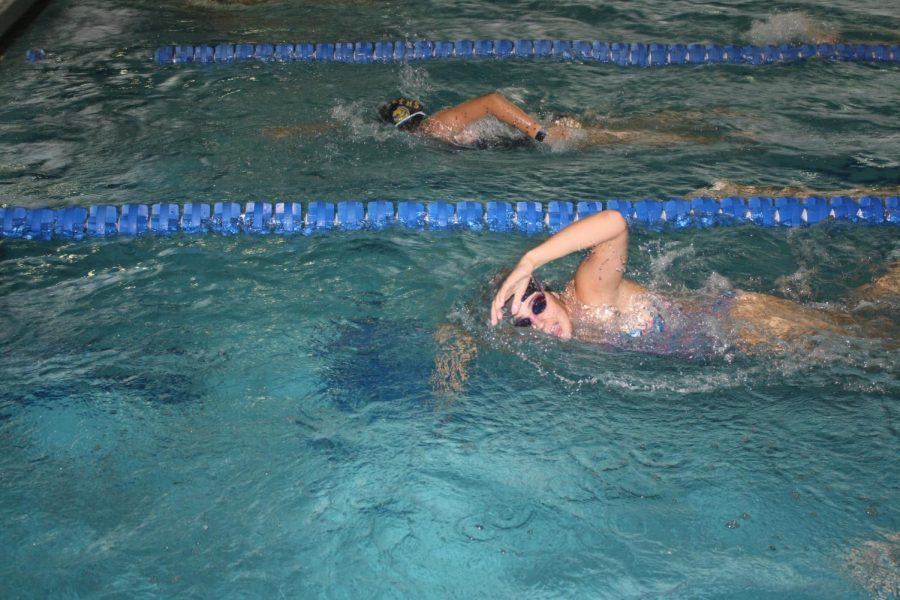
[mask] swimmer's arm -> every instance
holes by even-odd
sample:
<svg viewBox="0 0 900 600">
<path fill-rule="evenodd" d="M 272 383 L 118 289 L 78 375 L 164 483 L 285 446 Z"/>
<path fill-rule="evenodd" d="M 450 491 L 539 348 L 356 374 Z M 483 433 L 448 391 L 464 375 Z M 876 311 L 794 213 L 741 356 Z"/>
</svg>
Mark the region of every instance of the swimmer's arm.
<svg viewBox="0 0 900 600">
<path fill-rule="evenodd" d="M 587 303 L 597 303 L 610 302 L 617 290 L 622 279 L 627 254 L 628 234 L 626 221 L 618 211 L 611 210 L 596 213 L 569 225 L 538 246 L 526 253 L 501 286 L 492 303 L 491 321 L 494 326 L 502 319 L 503 306 L 512 297 L 512 311 L 514 315 L 518 312 L 521 299 L 535 270 L 548 263 L 572 253 L 589 248 L 594 251 L 581 263 L 575 275 L 576 293 L 581 301 Z"/>
<path fill-rule="evenodd" d="M 463 391 L 468 378 L 467 366 L 477 355 L 477 347 L 473 338 L 460 328 L 452 325 L 446 324 L 440 326 L 433 336 L 440 351 L 435 357 L 435 363 L 431 378 L 432 390 L 435 397 L 441 399 L 445 402 L 450 402 Z"/>
<path fill-rule="evenodd" d="M 496 91 L 488 94 L 469 100 L 453 107 L 446 108 L 429 117 L 423 125 L 423 129 L 426 134 L 443 139 L 449 139 L 460 133 L 471 124 L 487 116 L 491 116 L 521 131 L 526 135 L 533 138 L 542 128 L 542 124 Z"/>
</svg>

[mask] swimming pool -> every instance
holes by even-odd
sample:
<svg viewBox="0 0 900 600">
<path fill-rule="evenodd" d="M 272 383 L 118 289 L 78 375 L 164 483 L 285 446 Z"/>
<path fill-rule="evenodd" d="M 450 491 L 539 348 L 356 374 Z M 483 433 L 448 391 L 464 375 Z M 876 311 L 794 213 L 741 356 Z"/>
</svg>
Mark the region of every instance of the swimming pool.
<svg viewBox="0 0 900 600">
<path fill-rule="evenodd" d="M 466 231 L 424 232 L 390 229 L 305 236 L 172 236 L 40 242 L 0 239 L 0 448 L 3 590 L 9 596 L 565 597 L 761 598 L 885 597 L 896 582 L 898 376 L 895 347 L 867 339 L 820 344 L 804 355 L 749 357 L 732 354 L 685 359 L 619 351 L 542 338 L 530 331 L 485 328 L 492 279 L 541 237 Z M 281 1 L 217 9 L 211 2 L 55 2 L 15 44 L 2 64 L 0 171 L 5 201 L 32 207 L 134 202 L 416 198 L 430 201 L 668 197 L 727 180 L 763 186 L 802 185 L 825 191 L 898 185 L 897 66 L 816 61 L 792 66 L 629 70 L 600 65 L 529 62 L 437 62 L 410 66 L 258 64 L 158 67 L 150 55 L 158 45 L 211 40 L 448 37 L 604 37 L 608 39 L 729 42 L 773 33 L 763 21 L 782 5 L 747 3 L 734 8 L 688 3 L 607 5 L 531 4 L 525 12 L 493 4 L 347 3 L 309 8 Z M 812 228 L 634 231 L 630 270 L 637 280 L 671 289 L 700 289 L 720 275 L 736 286 L 809 302 L 836 303 L 898 259 L 897 229 L 833 223 Z M 415 93 L 439 107 L 499 87 L 533 111 L 573 112 L 651 125 L 661 112 L 667 128 L 732 137 L 707 144 L 605 146 L 578 152 L 456 150 L 386 131 L 374 121 L 373 106 L 398 92 Z M 839 23 L 843 38 L 888 40 L 900 22 L 874 2 L 809 10 L 814 21 Z M 435 376 L 436 360 L 465 366 L 465 382 Z M 51 52 L 45 65 L 15 60 L 36 45 Z M 576 264 L 570 259 L 546 271 L 557 284 Z M 886 320 L 885 340 L 896 339 L 896 319 Z"/>
</svg>

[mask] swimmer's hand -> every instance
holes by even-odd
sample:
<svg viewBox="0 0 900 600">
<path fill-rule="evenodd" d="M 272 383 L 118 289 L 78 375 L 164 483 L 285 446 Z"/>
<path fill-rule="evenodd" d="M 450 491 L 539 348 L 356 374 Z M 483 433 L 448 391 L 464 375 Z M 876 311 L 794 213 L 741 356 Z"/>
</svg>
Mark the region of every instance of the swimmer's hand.
<svg viewBox="0 0 900 600">
<path fill-rule="evenodd" d="M 522 296 L 525 292 L 535 269 L 534 263 L 524 255 L 510 274 L 503 282 L 493 300 L 491 310 L 491 325 L 496 326 L 503 318 L 503 308 L 507 301 L 512 297 L 511 311 L 514 315 L 518 313 L 521 303 Z"/>
</svg>

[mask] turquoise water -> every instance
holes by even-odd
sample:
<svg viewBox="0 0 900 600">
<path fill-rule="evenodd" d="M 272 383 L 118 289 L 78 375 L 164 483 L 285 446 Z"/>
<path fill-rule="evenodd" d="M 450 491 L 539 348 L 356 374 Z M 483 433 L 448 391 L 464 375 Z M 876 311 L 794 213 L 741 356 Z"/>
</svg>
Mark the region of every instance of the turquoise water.
<svg viewBox="0 0 900 600">
<path fill-rule="evenodd" d="M 0 241 L 0 588 L 6 597 L 639 598 L 887 598 L 898 589 L 898 383 L 896 305 L 885 313 L 845 302 L 850 291 L 884 272 L 900 253 L 896 228 L 831 225 L 790 231 L 745 227 L 660 233 L 633 232 L 630 271 L 636 280 L 675 292 L 727 285 L 858 311 L 883 334 L 859 339 L 820 339 L 802 353 L 747 357 L 735 352 L 692 358 L 638 354 L 485 325 L 493 278 L 541 238 L 475 232 L 338 232 L 307 237 L 201 236 L 46 242 Z M 894 66 L 812 62 L 801 65 L 638 70 L 586 64 L 457 62 L 399 65 L 243 65 L 158 67 L 149 60 L 155 46 L 190 41 L 431 37 L 594 37 L 631 41 L 749 41 L 783 33 L 767 19 L 796 5 L 748 2 L 731 5 L 633 2 L 592 7 L 565 3 L 344 3 L 311 7 L 285 2 L 217 8 L 210 2 L 96 2 L 54 2 L 0 62 L 0 177 L 4 202 L 35 207 L 180 200 L 407 198 L 463 200 L 637 197 L 684 194 L 718 181 L 831 190 L 898 185 L 900 71 Z M 403 90 L 438 106 L 499 87 L 533 111 L 562 111 L 703 135 L 739 134 L 705 144 L 607 146 L 577 151 L 451 149 L 385 130 L 372 119 L 376 103 Z M 897 41 L 898 19 L 880 3 L 846 3 L 826 9 L 807 7 L 806 19 L 851 41 Z M 466 381 L 448 391 L 434 370 L 448 354 L 465 366 Z M 572 256 L 544 270 L 558 286 L 578 262 Z M 35 67 L 17 59 L 35 45 L 50 50 L 50 62 Z"/>
</svg>

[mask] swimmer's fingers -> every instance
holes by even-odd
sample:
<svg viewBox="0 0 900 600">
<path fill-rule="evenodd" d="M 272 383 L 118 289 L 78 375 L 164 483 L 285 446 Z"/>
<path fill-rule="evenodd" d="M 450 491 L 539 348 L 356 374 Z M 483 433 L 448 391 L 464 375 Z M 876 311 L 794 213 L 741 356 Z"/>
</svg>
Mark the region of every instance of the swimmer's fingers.
<svg viewBox="0 0 900 600">
<path fill-rule="evenodd" d="M 502 314 L 504 302 L 499 294 L 494 297 L 492 302 L 491 311 L 491 325 L 495 326 L 502 320 L 503 314 Z"/>
<path fill-rule="evenodd" d="M 521 301 L 522 297 L 527 289 L 527 282 L 526 287 L 521 290 L 516 290 L 514 293 L 514 301 L 515 307 L 511 309 L 511 314 L 514 319 L 529 317 L 531 316 L 530 306 L 526 303 Z"/>
<path fill-rule="evenodd" d="M 491 322 L 492 326 L 496 326 L 503 318 L 503 307 L 512 294 L 509 289 L 507 282 L 505 282 L 495 296 L 492 303 L 491 312 Z"/>
<path fill-rule="evenodd" d="M 521 298 L 527 288 L 532 272 L 529 268 L 518 265 L 508 277 L 504 281 L 494 298 L 491 311 L 491 321 L 493 326 L 503 319 L 503 308 L 507 301 L 512 297 L 512 303 L 511 310 L 514 315 L 520 310 Z"/>
<path fill-rule="evenodd" d="M 504 285 L 494 298 L 492 305 L 491 318 L 492 325 L 497 325 L 503 318 L 503 309 L 509 299 L 513 297 L 513 305 L 511 311 L 513 315 L 520 309 L 518 299 L 519 295 L 514 288 L 508 285 Z"/>
</svg>

